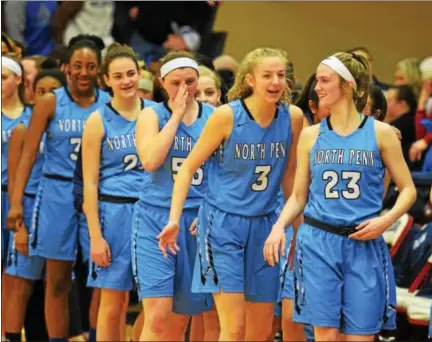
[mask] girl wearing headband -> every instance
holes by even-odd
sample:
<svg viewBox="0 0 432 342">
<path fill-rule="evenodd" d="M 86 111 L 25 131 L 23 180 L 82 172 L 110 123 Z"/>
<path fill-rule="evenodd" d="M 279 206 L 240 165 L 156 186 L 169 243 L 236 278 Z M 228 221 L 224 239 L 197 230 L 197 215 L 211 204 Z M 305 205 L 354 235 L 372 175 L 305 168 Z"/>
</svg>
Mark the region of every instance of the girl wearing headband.
<svg viewBox="0 0 432 342">
<path fill-rule="evenodd" d="M 1 104 L 2 108 L 1 123 L 2 135 L 1 146 L 2 152 L 1 156 L 2 160 L 1 199 L 1 209 L 2 213 L 1 230 L 2 230 L 1 237 L 1 262 L 2 275 L 3 270 L 6 265 L 6 259 L 11 232 L 6 227 L 6 218 L 9 207 L 8 184 L 8 172 L 7 163 L 9 144 L 11 133 L 15 126 L 19 124 L 23 117 L 27 115 L 31 112 L 30 108 L 26 106 L 24 97 L 23 70 L 18 60 L 15 56 L 4 56 L 1 57 L 2 65 L 1 72 L 2 80 L 1 84 L 2 90 L 2 100 Z M 6 281 L 2 281 L 4 287 L 2 290 L 2 298 L 8 298 L 8 285 Z M 2 315 L 2 324 L 7 316 Z M 5 300 L 2 300 L 2 308 L 4 308 Z"/>
<path fill-rule="evenodd" d="M 7 159 L 8 145 L 11 133 L 14 127 L 20 122 L 22 115 L 31 110 L 25 105 L 23 79 L 23 70 L 17 59 L 11 56 L 2 56 L 2 117 L 2 193 L 2 251 L 2 261 L 6 260 L 7 243 L 9 239 L 9 232 L 6 228 L 6 223 L 5 218 L 7 215 L 9 201 L 8 194 L 7 163 Z"/>
<path fill-rule="evenodd" d="M 31 173 L 24 195 L 24 219 L 23 226 L 13 234 L 7 257 L 7 261 L 4 280 L 11 284 L 9 296 L 3 299 L 7 302 L 4 316 L 7 317 L 5 324 L 6 338 L 11 341 L 20 340 L 28 303 L 32 293 L 34 281 L 42 278 L 42 269 L 45 263 L 41 257 L 28 255 L 28 230 L 31 226 L 31 222 L 38 185 L 42 177 L 42 171 L 45 158 L 43 143 L 41 143 L 39 152 Z M 9 193 L 12 193 L 19 163 L 23 148 L 27 130 L 31 117 L 31 110 L 25 116 L 21 118 L 20 123 L 13 129 L 10 140 L 8 159 L 8 179 Z M 66 83 L 64 74 L 59 70 L 48 70 L 39 72 L 35 79 L 32 90 L 35 94 L 34 101 L 38 101 L 44 94 L 65 85 Z"/>
<path fill-rule="evenodd" d="M 92 40 L 77 37 L 73 45 L 69 48 L 67 62 L 67 72 L 70 82 L 68 87 L 62 87 L 44 95 L 35 106 L 33 112 L 17 173 L 8 218 L 8 228 L 19 229 L 23 222 L 23 207 L 24 191 L 32 169 L 43 134 L 46 132 L 44 175 L 39 185 L 29 239 L 29 255 L 43 257 L 46 261 L 47 281 L 45 303 L 46 320 L 49 338 L 59 341 L 66 341 L 68 334 L 68 297 L 73 264 L 76 259 L 78 230 L 82 227 L 88 229 L 80 206 L 75 204 L 75 199 L 73 178 L 79 154 L 83 129 L 86 121 L 91 112 L 109 100 L 109 95 L 95 88 L 97 72 L 101 58 L 100 50 Z M 83 255 L 90 254 L 87 250 Z"/>
<path fill-rule="evenodd" d="M 276 220 L 276 196 L 282 183 L 285 194 L 289 195 L 293 183 L 297 138 L 302 126 L 303 115 L 299 108 L 289 105 L 290 94 L 286 78 L 286 55 L 282 50 L 262 48 L 249 52 L 240 65 L 234 85 L 228 93 L 229 103 L 218 108 L 209 120 L 200 138 L 178 173 L 172 196 L 170 216 L 166 226 L 158 238 L 161 251 L 175 251 L 181 214 L 190 186 L 194 181 L 194 174 L 206 160 L 210 158 L 208 188 L 200 209 L 197 226 L 198 258 L 194 272 L 193 290 L 202 293 L 213 293 L 221 328 L 219 341 L 266 340 L 271 333 L 274 308 L 280 286 L 279 267 L 272 267 L 264 261 L 261 252 L 273 224 Z"/>
<path fill-rule="evenodd" d="M 299 143 L 296 179 L 293 192 L 274 227 L 264 249 L 264 257 L 273 265 L 283 238 L 285 226 L 291 223 L 303 212 L 304 222 L 299 229 L 296 239 L 295 266 L 295 306 L 294 321 L 302 323 L 311 323 L 314 327 L 315 339 L 321 341 L 338 341 L 343 333 L 353 340 L 373 340 L 385 320 L 389 298 L 388 264 L 384 254 L 386 246 L 381 234 L 410 208 L 416 197 L 416 192 L 397 137 L 391 127 L 361 114 L 367 99 L 370 81 L 366 59 L 346 53 L 338 53 L 321 62 L 317 69 L 317 84 L 315 88 L 319 97 L 320 105 L 331 108 L 331 116 L 302 131 Z M 389 212 L 380 217 L 384 187 L 384 171 L 387 166 L 400 191 L 396 204 Z"/>
<path fill-rule="evenodd" d="M 207 185 L 207 165 L 203 163 L 194 175 L 193 186 L 188 196 L 185 212 L 181 219 L 180 246 L 181 251 L 173 254 L 161 253 L 157 237 L 168 220 L 172 189 L 175 180 L 181 166 L 199 137 L 204 126 L 213 111 L 214 107 L 196 101 L 195 96 L 199 74 L 197 61 L 188 53 L 182 52 L 171 52 L 161 60 L 161 76 L 160 81 L 168 96 L 168 101 L 160 103 L 152 107 L 144 109 L 138 120 L 136 132 L 137 150 L 144 169 L 149 172 L 144 178 L 139 200 L 136 204 L 133 221 L 133 269 L 140 299 L 144 305 L 145 321 L 140 340 L 183 340 L 190 315 L 200 314 L 210 304 L 205 295 L 192 294 L 191 285 L 196 249 L 196 240 L 189 232 L 190 225 L 197 216 L 198 208 Z"/>
</svg>

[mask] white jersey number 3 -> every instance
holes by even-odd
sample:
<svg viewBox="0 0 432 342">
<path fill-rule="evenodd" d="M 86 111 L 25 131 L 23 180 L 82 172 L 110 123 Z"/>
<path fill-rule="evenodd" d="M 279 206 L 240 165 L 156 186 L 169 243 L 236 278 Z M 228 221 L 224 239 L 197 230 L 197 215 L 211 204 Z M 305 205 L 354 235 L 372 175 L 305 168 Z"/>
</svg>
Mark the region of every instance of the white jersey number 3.
<svg viewBox="0 0 432 342">
<path fill-rule="evenodd" d="M 271 170 L 271 165 L 260 165 L 262 166 L 257 166 L 256 165 L 254 174 L 258 174 L 258 176 L 256 180 L 252 185 L 252 190 L 257 191 L 263 191 L 267 189 L 268 185 L 268 180 L 269 182 L 268 176 Z"/>
</svg>

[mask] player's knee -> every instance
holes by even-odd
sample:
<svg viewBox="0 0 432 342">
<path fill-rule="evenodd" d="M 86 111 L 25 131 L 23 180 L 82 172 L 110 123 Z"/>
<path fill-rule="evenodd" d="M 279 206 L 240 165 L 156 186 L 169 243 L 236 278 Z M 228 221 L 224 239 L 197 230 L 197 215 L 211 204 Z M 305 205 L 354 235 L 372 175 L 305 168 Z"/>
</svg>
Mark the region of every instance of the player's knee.
<svg viewBox="0 0 432 342">
<path fill-rule="evenodd" d="M 103 316 L 104 317 L 100 317 L 106 322 L 116 322 L 120 320 L 122 315 L 120 314 L 121 312 L 122 305 L 108 305 L 103 307 L 101 307 L 99 312 L 99 316 Z"/>
<path fill-rule="evenodd" d="M 340 336 L 339 332 L 337 328 L 319 327 L 314 327 L 315 337 L 316 341 L 338 341 Z"/>
<path fill-rule="evenodd" d="M 147 325 L 148 324 L 151 331 L 156 334 L 162 334 L 167 332 L 170 327 L 169 328 L 170 317 L 171 313 L 169 311 L 161 310 L 157 310 L 149 313 L 146 312 L 145 324 Z"/>
<path fill-rule="evenodd" d="M 14 278 L 11 283 L 10 290 L 12 294 L 12 296 L 18 296 L 22 298 L 29 298 L 32 293 L 33 287 L 32 281 L 20 278 Z"/>
<path fill-rule="evenodd" d="M 56 298 L 69 295 L 68 294 L 68 292 L 70 288 L 70 283 L 69 279 L 61 278 L 52 278 L 51 277 L 49 286 L 47 286 L 47 290 L 48 290 L 50 295 Z"/>
<path fill-rule="evenodd" d="M 125 300 L 105 300 L 107 301 L 102 301 L 99 310 L 99 316 L 103 316 L 103 319 L 107 321 L 118 321 L 121 317 L 124 312 L 123 310 L 124 306 Z"/>
<path fill-rule="evenodd" d="M 240 340 L 244 340 L 245 336 L 245 324 L 240 321 L 235 322 L 237 323 L 233 323 L 229 325 L 226 329 L 227 331 L 222 335 L 228 335 L 230 340 L 238 341 Z"/>
<path fill-rule="evenodd" d="M 243 341 L 245 336 L 244 331 L 240 329 L 241 330 L 236 330 L 232 329 L 226 334 L 224 335 L 228 335 L 228 340 L 237 341 Z"/>
<path fill-rule="evenodd" d="M 306 340 L 304 332 L 304 328 L 303 324 L 293 322 L 292 320 L 284 320 L 283 323 L 283 340 L 286 341 L 304 341 Z"/>
<path fill-rule="evenodd" d="M 248 326 L 247 328 L 246 335 L 246 339 L 249 340 L 265 340 L 271 335 L 272 331 L 272 325 L 270 324 L 258 324 L 255 326 Z"/>
<path fill-rule="evenodd" d="M 212 336 L 215 335 L 219 334 L 220 328 L 219 322 L 216 318 L 216 320 L 214 320 L 206 322 L 205 327 L 205 331 L 206 335 L 208 333 L 212 335 Z"/>
</svg>

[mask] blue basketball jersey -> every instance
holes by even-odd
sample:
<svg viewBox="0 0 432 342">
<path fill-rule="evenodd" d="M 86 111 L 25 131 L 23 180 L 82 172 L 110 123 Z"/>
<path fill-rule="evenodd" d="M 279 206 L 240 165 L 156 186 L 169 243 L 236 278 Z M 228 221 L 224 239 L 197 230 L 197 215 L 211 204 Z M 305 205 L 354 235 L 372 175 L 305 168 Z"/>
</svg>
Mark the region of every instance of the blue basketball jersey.
<svg viewBox="0 0 432 342">
<path fill-rule="evenodd" d="M 272 122 L 267 128 L 263 128 L 256 123 L 243 100 L 237 100 L 230 103 L 234 117 L 233 126 L 230 137 L 225 141 L 210 164 L 209 169 L 209 185 L 206 198 L 210 204 L 226 212 L 244 216 L 259 216 L 273 212 L 277 204 L 276 197 L 279 190 L 287 162 L 292 141 L 292 132 L 290 112 L 286 104 L 279 104 Z"/>
<path fill-rule="evenodd" d="M 305 215 L 335 226 L 355 226 L 366 220 L 378 216 L 382 208 L 384 177 L 385 167 L 382 162 L 377 142 L 375 130 L 375 119 L 364 117 L 359 128 L 347 136 L 342 136 L 336 133 L 331 126 L 329 118 L 323 119 L 320 124 L 320 131 L 316 141 L 309 154 L 311 179 L 309 190 L 309 197 L 304 211 Z"/>
<path fill-rule="evenodd" d="M 35 195 L 38 189 L 39 183 L 43 173 L 43 167 L 45 159 L 44 148 L 46 134 L 44 133 L 42 137 L 37 155 L 34 163 L 25 189 L 25 193 Z M 21 124 L 22 122 L 27 129 L 30 122 L 31 116 L 33 111 L 32 110 L 25 113 L 22 117 Z"/>
<path fill-rule="evenodd" d="M 196 120 L 192 125 L 188 126 L 181 122 L 178 128 L 176 135 L 165 160 L 158 170 L 150 173 L 144 177 L 140 200 L 146 203 L 160 207 L 169 208 L 171 201 L 173 187 L 175 178 L 182 164 L 189 154 L 199 137 L 208 119 L 214 110 L 213 106 L 204 103 L 198 102 L 199 108 L 199 112 Z M 207 185 L 207 162 L 196 171 L 193 178 L 191 187 L 183 208 L 198 208 Z M 153 108 L 158 117 L 160 130 L 161 131 L 171 117 L 171 111 L 166 102 L 156 104 Z"/>
<path fill-rule="evenodd" d="M 63 87 L 53 91 L 56 96 L 56 104 L 55 115 L 48 125 L 47 130 L 45 155 L 44 174 L 56 175 L 72 179 L 81 144 L 82 135 L 88 116 L 97 109 L 108 102 L 111 99 L 107 93 L 98 89 L 94 89 L 96 93 L 95 102 L 87 108 L 80 107 L 72 98 L 67 88 Z"/>
<path fill-rule="evenodd" d="M 111 103 L 110 103 L 99 109 L 104 128 L 104 136 L 101 148 L 99 188 L 100 194 L 107 195 L 138 198 L 144 172 L 136 150 L 136 139 L 135 137 L 136 121 L 130 121 L 121 116 L 113 107 Z M 142 108 L 149 106 L 152 101 L 142 100 Z"/>
<path fill-rule="evenodd" d="M 7 162 L 8 156 L 9 140 L 13 130 L 23 119 L 25 117 L 30 116 L 31 112 L 31 107 L 25 106 L 20 116 L 14 119 L 8 117 L 2 113 L 1 118 L 2 139 L 1 146 L 1 161 L 2 175 L 1 184 L 5 186 L 8 184 L 7 177 Z"/>
</svg>

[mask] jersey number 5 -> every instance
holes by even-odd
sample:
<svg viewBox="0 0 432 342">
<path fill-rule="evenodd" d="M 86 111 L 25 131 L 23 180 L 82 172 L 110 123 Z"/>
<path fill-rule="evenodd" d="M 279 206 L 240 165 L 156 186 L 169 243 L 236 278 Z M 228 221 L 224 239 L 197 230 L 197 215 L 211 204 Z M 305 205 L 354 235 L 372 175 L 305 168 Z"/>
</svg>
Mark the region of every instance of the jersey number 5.
<svg viewBox="0 0 432 342">
<path fill-rule="evenodd" d="M 340 199 L 340 193 L 342 194 L 343 198 L 351 200 L 352 199 L 356 199 L 360 197 L 360 189 L 358 183 L 361 177 L 361 173 L 356 171 L 341 171 L 341 178 L 344 180 L 348 180 L 348 185 L 347 183 L 346 189 L 340 191 L 333 189 L 339 181 L 339 175 L 336 171 L 328 170 L 323 173 L 322 178 L 323 180 L 327 181 L 325 188 L 325 199 Z"/>
<path fill-rule="evenodd" d="M 183 163 L 185 159 L 186 158 L 173 157 L 172 160 L 172 172 L 173 172 L 172 176 L 174 181 L 180 168 Z M 195 186 L 201 185 L 202 181 L 203 181 L 204 173 L 203 169 L 200 166 L 195 173 L 191 184 Z"/>
<path fill-rule="evenodd" d="M 261 165 L 255 167 L 255 174 L 259 174 L 256 180 L 252 185 L 252 190 L 257 191 L 263 191 L 267 189 L 268 185 L 268 176 L 271 170 L 271 165 Z"/>
</svg>

